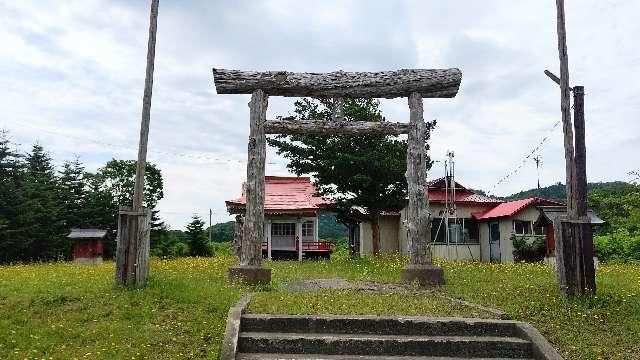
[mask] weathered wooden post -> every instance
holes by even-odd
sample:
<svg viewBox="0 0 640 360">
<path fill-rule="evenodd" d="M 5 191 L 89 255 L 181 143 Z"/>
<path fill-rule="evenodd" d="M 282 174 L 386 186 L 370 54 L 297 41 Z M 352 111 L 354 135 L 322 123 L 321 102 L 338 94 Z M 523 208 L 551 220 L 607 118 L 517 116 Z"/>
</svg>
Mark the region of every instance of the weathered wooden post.
<svg viewBox="0 0 640 360">
<path fill-rule="evenodd" d="M 558 218 L 554 222 L 556 245 L 556 264 L 558 281 L 563 295 L 570 296 L 594 293 L 596 289 L 593 256 L 593 242 L 591 225 L 587 213 L 586 147 L 585 141 L 584 104 L 584 90 L 583 86 L 577 86 L 572 89 L 569 85 L 568 56 L 566 41 L 566 34 L 564 4 L 564 0 L 556 0 L 557 10 L 557 24 L 558 46 L 560 65 L 560 79 L 548 71 L 544 72 L 560 85 L 561 91 L 561 106 L 563 126 L 566 168 L 567 214 L 566 218 Z M 574 123 L 572 128 L 570 105 L 570 91 L 574 91 Z"/>
<path fill-rule="evenodd" d="M 135 286 L 143 285 L 146 281 L 149 271 L 150 225 L 151 213 L 150 209 L 143 208 L 136 210 L 130 207 L 120 207 L 118 222 L 118 240 L 116 254 L 116 284 L 120 285 Z"/>
<path fill-rule="evenodd" d="M 132 207 L 122 207 L 119 212 L 117 241 L 115 282 L 117 285 L 138 286 L 145 284 L 149 270 L 150 225 L 151 211 L 143 207 L 144 183 L 150 118 L 155 52 L 159 0 L 152 0 L 151 4 L 147 59 L 139 145 L 133 201 Z"/>
<path fill-rule="evenodd" d="M 240 251 L 242 242 L 244 227 L 244 217 L 241 215 L 236 215 L 235 219 L 234 228 L 234 235 L 232 247 L 232 251 L 234 256 L 240 257 Z"/>
<path fill-rule="evenodd" d="M 585 292 L 590 293 L 595 293 L 596 289 L 595 276 L 595 270 L 593 258 L 593 232 L 588 215 L 587 197 L 586 154 L 584 106 L 584 86 L 573 86 L 574 102 L 574 123 L 575 137 L 576 191 L 576 205 L 577 217 L 579 221 L 577 225 L 580 229 L 580 233 L 579 240 L 581 244 L 581 263 L 582 267 L 580 288 Z"/>
<path fill-rule="evenodd" d="M 426 164 L 425 136 L 426 126 L 423 117 L 423 102 L 421 94 L 414 92 L 409 96 L 410 122 L 411 127 L 408 134 L 407 163 L 406 177 L 408 186 L 408 217 L 407 221 L 408 235 L 408 243 L 410 262 L 403 270 L 402 277 L 405 282 L 412 282 L 416 281 L 421 285 L 436 285 L 444 283 L 444 274 L 442 268 L 431 263 L 430 242 L 430 217 L 428 199 L 428 190 L 426 178 L 427 169 Z"/>
<path fill-rule="evenodd" d="M 264 125 L 266 118 L 268 99 L 267 95 L 261 90 L 255 90 L 252 94 L 249 105 L 250 111 L 250 133 L 248 147 L 247 180 L 246 195 L 246 211 L 240 251 L 240 265 L 229 269 L 229 276 L 231 280 L 239 280 L 249 284 L 268 283 L 271 279 L 271 270 L 261 266 L 262 254 L 261 247 L 264 240 L 264 207 L 266 140 Z"/>
</svg>

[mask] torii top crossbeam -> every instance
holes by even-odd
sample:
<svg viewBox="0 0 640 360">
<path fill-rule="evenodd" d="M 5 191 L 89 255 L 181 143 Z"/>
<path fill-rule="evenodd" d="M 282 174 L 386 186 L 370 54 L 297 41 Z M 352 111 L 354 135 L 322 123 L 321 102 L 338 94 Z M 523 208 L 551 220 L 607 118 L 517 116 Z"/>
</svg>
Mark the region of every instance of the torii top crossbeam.
<svg viewBox="0 0 640 360">
<path fill-rule="evenodd" d="M 216 88 L 218 94 L 250 94 L 257 90 L 262 90 L 267 95 L 273 96 L 306 97 L 394 98 L 399 97 L 407 97 L 412 93 L 419 93 L 424 98 L 451 98 L 456 96 L 462 79 L 462 72 L 456 68 L 449 69 L 404 69 L 393 71 L 371 72 L 348 72 L 340 71 L 325 73 L 298 73 L 282 71 L 271 71 L 263 72 L 217 69 L 213 69 L 214 80 Z"/>
</svg>

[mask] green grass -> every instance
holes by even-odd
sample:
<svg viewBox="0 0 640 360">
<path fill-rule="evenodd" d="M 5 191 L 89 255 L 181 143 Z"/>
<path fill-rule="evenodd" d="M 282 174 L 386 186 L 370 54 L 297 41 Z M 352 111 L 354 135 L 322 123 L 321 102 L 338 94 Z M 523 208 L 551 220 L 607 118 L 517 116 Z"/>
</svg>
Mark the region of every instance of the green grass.
<svg viewBox="0 0 640 360">
<path fill-rule="evenodd" d="M 559 295 L 554 271 L 541 264 L 444 264 L 447 284 L 444 288 L 451 295 L 476 303 L 499 308 L 515 319 L 530 322 L 557 347 L 566 359 L 640 359 L 640 265 L 602 265 L 597 272 L 597 296 L 568 300 Z"/>
<path fill-rule="evenodd" d="M 273 286 L 259 289 L 226 283 L 226 270 L 235 261 L 226 255 L 212 258 L 193 258 L 152 261 L 151 277 L 147 286 L 136 291 L 113 287 L 113 262 L 97 267 L 78 267 L 68 263 L 0 266 L 0 359 L 46 359 L 217 358 L 224 333 L 227 309 L 248 291 L 258 291 L 249 308 L 254 312 L 428 315 L 485 316 L 477 311 L 421 293 L 373 293 L 349 290 L 325 290 L 306 293 L 289 293 L 275 289 L 283 282 L 298 279 L 321 278 L 344 278 L 355 281 L 397 282 L 406 259 L 397 256 L 355 260 L 337 256 L 332 261 L 266 262 L 273 270 Z M 520 264 L 505 265 L 457 263 L 443 263 L 447 283 L 441 290 L 449 295 L 487 306 L 500 308 L 516 319 L 531 322 L 569 359 L 640 359 L 640 267 L 630 265 L 602 266 L 597 274 L 598 297 L 570 300 L 563 299 L 558 293 L 553 272 L 542 265 Z"/>
</svg>

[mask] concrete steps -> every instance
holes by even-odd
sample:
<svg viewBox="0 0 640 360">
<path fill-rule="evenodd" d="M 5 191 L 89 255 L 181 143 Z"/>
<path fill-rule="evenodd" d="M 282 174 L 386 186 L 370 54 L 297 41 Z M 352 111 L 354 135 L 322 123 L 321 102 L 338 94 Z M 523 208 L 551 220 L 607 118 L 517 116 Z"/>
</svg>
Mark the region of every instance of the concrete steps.
<svg viewBox="0 0 640 360">
<path fill-rule="evenodd" d="M 447 357 L 440 357 L 400 356 L 384 356 L 362 355 L 335 355 L 313 354 L 287 354 L 245 353 L 237 355 L 236 359 L 241 360 L 323 360 L 397 360 L 513 360 L 508 358 L 475 358 Z M 520 360 L 535 360 L 534 357 Z"/>
<path fill-rule="evenodd" d="M 253 360 L 288 359 L 359 359 L 400 360 L 423 359 L 442 360 L 465 359 L 543 359 L 532 341 L 521 328 L 518 322 L 511 321 L 447 318 L 352 316 L 308 316 L 243 314 L 241 318 L 235 359 Z"/>
<path fill-rule="evenodd" d="M 520 333 L 515 322 L 509 321 L 477 319 L 442 318 L 406 317 L 350 316 L 311 316 L 275 315 L 243 314 L 241 324 L 241 331 L 265 332 L 278 331 L 286 328 L 286 332 L 317 333 L 347 333 L 389 335 L 457 336 L 469 335 L 504 336 L 514 337 Z"/>
</svg>

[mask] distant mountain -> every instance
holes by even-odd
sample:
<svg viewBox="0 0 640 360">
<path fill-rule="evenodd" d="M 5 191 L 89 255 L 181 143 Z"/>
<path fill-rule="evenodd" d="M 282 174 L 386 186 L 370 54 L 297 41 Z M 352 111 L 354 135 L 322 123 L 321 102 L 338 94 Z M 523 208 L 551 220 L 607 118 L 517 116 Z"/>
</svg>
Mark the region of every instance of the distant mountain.
<svg viewBox="0 0 640 360">
<path fill-rule="evenodd" d="M 517 200 L 532 197 L 540 197 L 564 202 L 566 199 L 566 189 L 565 185 L 561 183 L 556 184 L 538 189 L 536 188 L 522 191 L 503 198 L 506 200 Z M 616 181 L 612 182 L 606 182 L 588 183 L 587 188 L 588 194 L 595 190 L 601 190 L 613 193 L 625 194 L 635 189 L 634 185 L 621 181 Z"/>
<path fill-rule="evenodd" d="M 338 239 L 347 237 L 348 233 L 348 230 L 346 226 L 336 221 L 336 214 L 331 212 L 322 212 L 319 217 L 319 239 Z"/>
</svg>

